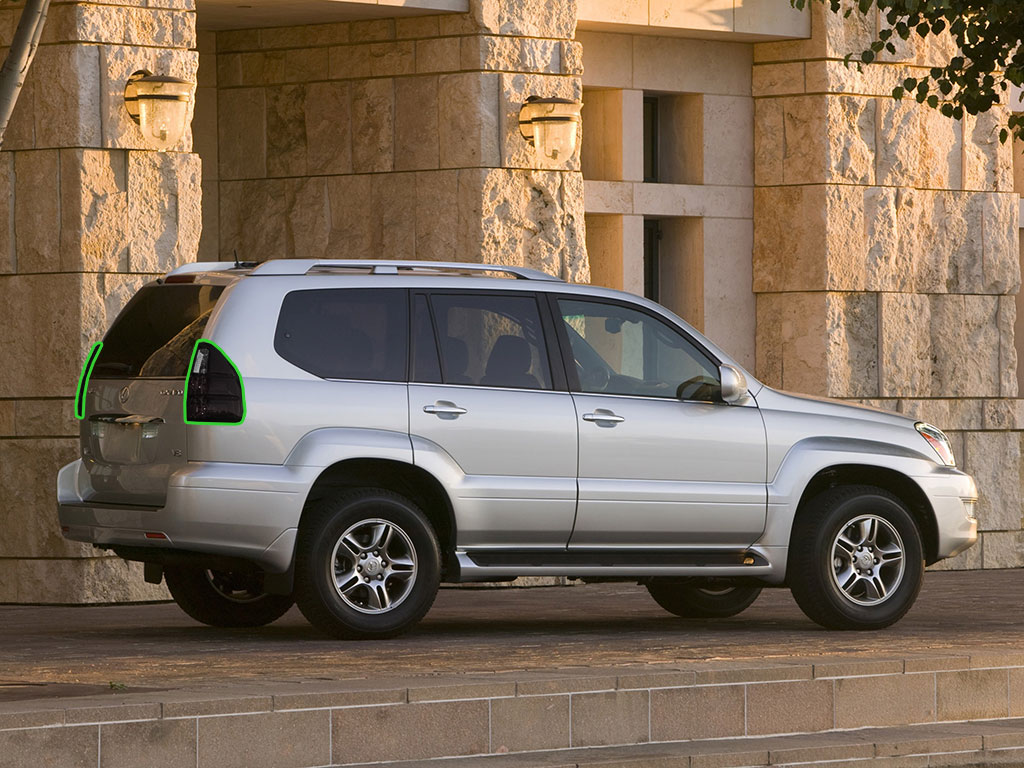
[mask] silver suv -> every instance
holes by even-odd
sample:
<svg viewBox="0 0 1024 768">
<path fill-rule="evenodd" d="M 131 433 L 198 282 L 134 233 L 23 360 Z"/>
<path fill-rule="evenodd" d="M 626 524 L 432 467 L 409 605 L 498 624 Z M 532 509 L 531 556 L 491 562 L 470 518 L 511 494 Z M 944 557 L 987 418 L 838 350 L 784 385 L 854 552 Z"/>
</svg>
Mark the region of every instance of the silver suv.
<svg viewBox="0 0 1024 768">
<path fill-rule="evenodd" d="M 339 638 L 392 636 L 416 623 L 429 610 L 441 582 L 506 581 L 522 575 L 640 582 L 666 610 L 683 617 L 726 617 L 746 609 L 764 587 L 787 586 L 807 616 L 830 629 L 875 629 L 894 623 L 911 607 L 921 587 L 924 565 L 960 553 L 976 541 L 975 482 L 956 468 L 949 442 L 939 429 L 899 415 L 772 390 L 745 373 L 728 355 L 661 306 L 630 294 L 567 283 L 528 269 L 471 264 L 286 260 L 260 264 L 202 263 L 182 267 L 140 289 L 89 356 L 79 386 L 75 412 L 81 419 L 81 457 L 58 473 L 59 516 L 63 534 L 145 564 L 145 579 L 165 583 L 181 608 L 198 621 L 221 626 L 255 626 L 272 622 L 296 603 L 312 624 Z"/>
</svg>

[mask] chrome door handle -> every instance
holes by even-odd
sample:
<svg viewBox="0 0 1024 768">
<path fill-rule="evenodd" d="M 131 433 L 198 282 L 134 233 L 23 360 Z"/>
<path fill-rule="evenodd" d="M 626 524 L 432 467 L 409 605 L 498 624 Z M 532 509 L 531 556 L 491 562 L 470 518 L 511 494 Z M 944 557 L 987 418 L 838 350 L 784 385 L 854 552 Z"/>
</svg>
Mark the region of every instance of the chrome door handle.
<svg viewBox="0 0 1024 768">
<path fill-rule="evenodd" d="M 427 405 L 423 407 L 423 411 L 428 414 L 432 414 L 440 416 L 458 416 L 467 413 L 467 409 L 457 406 L 453 403 L 446 401 L 439 401 L 432 405 Z"/>
<path fill-rule="evenodd" d="M 583 420 L 590 422 L 605 423 L 620 423 L 625 421 L 625 418 L 607 410 L 599 409 L 592 413 L 587 413 L 582 416 Z"/>
</svg>

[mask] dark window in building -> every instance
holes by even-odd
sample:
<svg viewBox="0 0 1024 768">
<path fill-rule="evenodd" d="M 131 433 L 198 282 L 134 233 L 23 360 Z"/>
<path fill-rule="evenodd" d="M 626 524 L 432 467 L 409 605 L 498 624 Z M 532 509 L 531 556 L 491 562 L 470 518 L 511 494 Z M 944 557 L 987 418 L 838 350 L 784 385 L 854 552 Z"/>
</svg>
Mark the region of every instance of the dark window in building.
<svg viewBox="0 0 1024 768">
<path fill-rule="evenodd" d="M 659 221 L 655 219 L 646 219 L 644 223 L 644 254 L 643 258 L 644 278 L 644 296 L 653 301 L 659 301 L 660 262 L 660 243 L 662 235 Z"/>
<path fill-rule="evenodd" d="M 535 297 L 486 294 L 434 295 L 432 301 L 441 353 L 444 383 L 547 390 L 552 388 L 547 354 L 538 307 Z"/>
<path fill-rule="evenodd" d="M 644 97 L 643 102 L 643 170 L 644 182 L 650 183 L 659 181 L 658 166 L 658 145 L 659 141 L 658 128 L 658 105 L 659 101 L 657 97 Z"/>
<path fill-rule="evenodd" d="M 223 286 L 191 284 L 165 284 L 151 283 L 139 290 L 118 316 L 103 340 L 103 346 L 92 373 L 94 379 L 184 377 L 196 342 L 202 336 L 211 312 L 223 291 Z"/>
<path fill-rule="evenodd" d="M 280 356 L 300 368 L 322 378 L 382 381 L 405 381 L 408 353 L 408 293 L 400 289 L 315 289 L 290 292 L 284 297 L 275 336 L 275 349 Z"/>
</svg>

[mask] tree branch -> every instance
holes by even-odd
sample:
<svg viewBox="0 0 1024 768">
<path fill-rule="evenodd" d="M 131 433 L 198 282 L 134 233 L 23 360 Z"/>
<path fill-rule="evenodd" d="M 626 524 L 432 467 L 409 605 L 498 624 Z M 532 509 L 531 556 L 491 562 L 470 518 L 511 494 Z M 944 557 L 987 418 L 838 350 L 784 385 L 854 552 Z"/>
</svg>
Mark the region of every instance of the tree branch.
<svg viewBox="0 0 1024 768">
<path fill-rule="evenodd" d="M 9 51 L 0 72 L 0 145 L 2 145 L 4 135 L 38 46 L 47 15 L 50 0 L 28 0 L 23 10 Z"/>
</svg>

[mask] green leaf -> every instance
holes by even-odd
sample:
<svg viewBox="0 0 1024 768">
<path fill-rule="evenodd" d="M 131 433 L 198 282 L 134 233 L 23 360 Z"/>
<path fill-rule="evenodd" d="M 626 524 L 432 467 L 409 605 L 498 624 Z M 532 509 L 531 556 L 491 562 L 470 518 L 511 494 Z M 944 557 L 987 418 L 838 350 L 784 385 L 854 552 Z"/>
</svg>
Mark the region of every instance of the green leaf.
<svg viewBox="0 0 1024 768">
<path fill-rule="evenodd" d="M 1009 136 L 1009 133 L 1007 129 L 1004 128 L 1000 130 L 999 137 L 1000 143 L 1005 144 Z"/>
<path fill-rule="evenodd" d="M 903 99 L 905 92 L 902 87 L 896 86 L 892 92 L 892 96 L 895 100 L 899 101 Z"/>
<path fill-rule="evenodd" d="M 928 106 L 934 109 L 938 107 L 938 96 L 933 94 L 927 97 L 927 102 Z"/>
<path fill-rule="evenodd" d="M 875 58 L 875 53 L 870 50 L 864 50 L 861 55 L 861 61 L 866 64 L 869 64 L 873 62 Z"/>
</svg>

